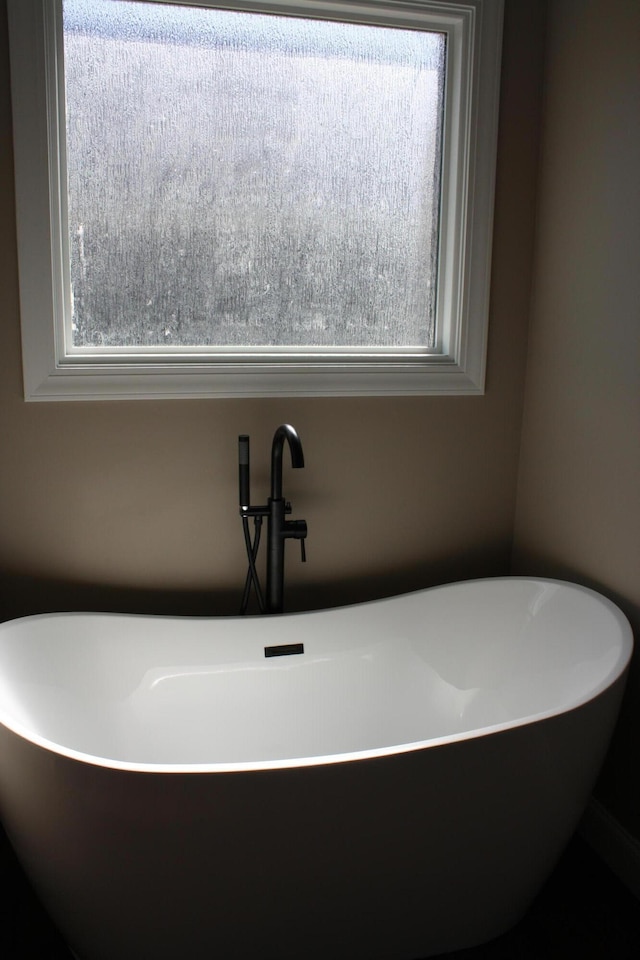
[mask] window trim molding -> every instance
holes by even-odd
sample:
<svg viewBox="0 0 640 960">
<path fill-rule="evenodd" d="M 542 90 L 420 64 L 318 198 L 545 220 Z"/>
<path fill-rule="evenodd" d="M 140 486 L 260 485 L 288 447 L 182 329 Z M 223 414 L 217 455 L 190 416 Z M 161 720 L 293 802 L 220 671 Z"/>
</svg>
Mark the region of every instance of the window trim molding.
<svg viewBox="0 0 640 960">
<path fill-rule="evenodd" d="M 64 165 L 65 136 L 60 137 L 60 35 L 54 52 L 47 38 L 60 29 L 59 0 L 8 0 L 14 121 L 14 145 L 24 387 L 26 400 L 41 400 L 293 396 L 438 395 L 480 394 L 484 393 L 497 135 L 503 0 L 405 0 L 385 0 L 383 10 L 373 2 L 330 0 L 255 0 L 215 3 L 222 8 L 414 26 L 422 18 L 439 21 L 456 40 L 450 44 L 445 120 L 445 150 L 454 152 L 455 183 L 443 170 L 443 191 L 457 206 L 443 218 L 440 261 L 447 276 L 439 276 L 439 288 L 458 301 L 445 305 L 452 320 L 445 325 L 441 352 L 425 351 L 420 355 L 407 350 L 335 349 L 309 352 L 299 348 L 259 349 L 246 356 L 236 349 L 211 351 L 190 348 L 66 350 L 64 341 L 65 259 L 68 249 L 60 187 L 60 164 Z M 450 109 L 452 99 L 463 104 L 464 115 Z M 188 0 L 193 5 L 215 5 L 205 0 Z"/>
</svg>

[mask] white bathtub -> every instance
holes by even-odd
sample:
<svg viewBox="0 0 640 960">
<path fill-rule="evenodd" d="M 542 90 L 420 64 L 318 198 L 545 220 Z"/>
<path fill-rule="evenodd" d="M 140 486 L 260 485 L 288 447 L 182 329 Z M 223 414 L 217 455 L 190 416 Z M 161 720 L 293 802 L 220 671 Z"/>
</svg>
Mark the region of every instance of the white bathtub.
<svg viewBox="0 0 640 960">
<path fill-rule="evenodd" d="M 594 592 L 570 584 L 514 578 L 459 583 L 354 607 L 269 618 L 178 619 L 97 614 L 58 614 L 30 617 L 0 625 L 0 814 L 13 845 L 45 906 L 79 960 L 414 960 L 486 941 L 510 927 L 523 915 L 575 829 L 603 759 L 616 717 L 632 647 L 630 626 L 617 607 Z M 301 644 L 305 651 L 265 657 L 265 648 Z"/>
</svg>

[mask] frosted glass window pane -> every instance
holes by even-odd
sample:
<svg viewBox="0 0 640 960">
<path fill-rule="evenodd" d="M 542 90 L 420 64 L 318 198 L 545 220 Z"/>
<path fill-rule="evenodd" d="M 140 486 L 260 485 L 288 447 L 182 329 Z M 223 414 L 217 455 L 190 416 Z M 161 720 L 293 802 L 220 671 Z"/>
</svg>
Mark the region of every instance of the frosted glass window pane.
<svg viewBox="0 0 640 960">
<path fill-rule="evenodd" d="M 443 95 L 446 52 L 445 36 L 439 33 L 122 0 L 64 0 L 64 21 L 69 229 L 74 346 L 165 346 L 434 347 Z"/>
</svg>

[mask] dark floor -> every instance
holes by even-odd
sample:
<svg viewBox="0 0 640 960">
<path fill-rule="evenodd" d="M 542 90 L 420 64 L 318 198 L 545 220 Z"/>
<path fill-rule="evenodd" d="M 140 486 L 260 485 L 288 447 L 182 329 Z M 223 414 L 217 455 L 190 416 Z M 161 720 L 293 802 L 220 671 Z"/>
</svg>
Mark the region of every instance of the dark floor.
<svg viewBox="0 0 640 960">
<path fill-rule="evenodd" d="M 640 904 L 614 876 L 582 840 L 575 838 L 525 919 L 509 933 L 483 946 L 447 955 L 447 960 L 563 960 L 578 957 L 584 960 L 640 960 Z M 0 832 L 0 865 L 8 865 L 9 884 L 0 900 L 0 960 L 72 960 L 70 954 L 29 887 L 4 836 Z"/>
</svg>

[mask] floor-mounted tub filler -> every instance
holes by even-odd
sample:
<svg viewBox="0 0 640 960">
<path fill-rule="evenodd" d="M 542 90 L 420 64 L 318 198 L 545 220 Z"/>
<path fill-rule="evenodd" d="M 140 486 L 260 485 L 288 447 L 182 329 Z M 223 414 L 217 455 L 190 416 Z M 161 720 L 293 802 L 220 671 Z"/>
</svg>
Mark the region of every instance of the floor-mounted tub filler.
<svg viewBox="0 0 640 960">
<path fill-rule="evenodd" d="M 555 581 L 514 578 L 465 582 L 347 608 L 269 618 L 183 619 L 77 614 L 34 616 L 0 626 L 0 802 L 5 827 L 38 894 L 77 957 L 86 960 L 412 960 L 479 943 L 503 932 L 519 919 L 550 872 L 577 824 L 601 764 L 617 714 L 632 646 L 630 626 L 613 603 L 586 589 Z"/>
</svg>

